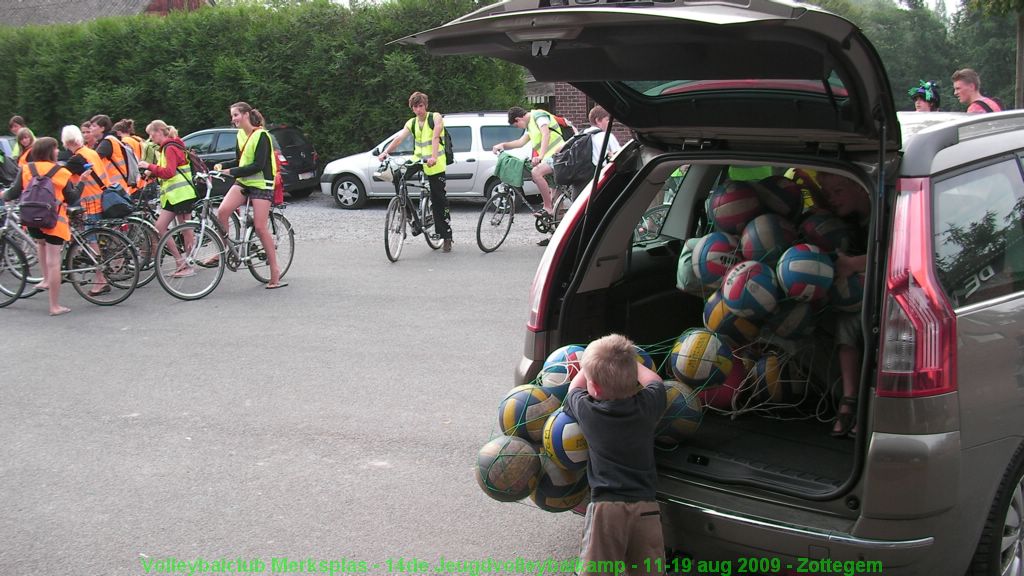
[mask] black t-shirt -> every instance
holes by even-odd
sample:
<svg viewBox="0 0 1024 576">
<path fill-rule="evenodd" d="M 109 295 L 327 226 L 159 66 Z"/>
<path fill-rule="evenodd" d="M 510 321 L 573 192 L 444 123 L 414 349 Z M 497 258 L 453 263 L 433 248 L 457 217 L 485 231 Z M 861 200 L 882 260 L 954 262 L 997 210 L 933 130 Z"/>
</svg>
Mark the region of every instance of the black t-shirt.
<svg viewBox="0 0 1024 576">
<path fill-rule="evenodd" d="M 582 388 L 571 389 L 566 398 L 564 410 L 578 422 L 587 441 L 589 453 L 587 473 L 593 501 L 651 501 L 655 500 L 657 475 L 654 458 L 654 432 L 666 408 L 666 391 L 663 382 L 657 382 L 643 388 L 631 397 L 617 400 L 598 400 L 592 397 Z"/>
</svg>

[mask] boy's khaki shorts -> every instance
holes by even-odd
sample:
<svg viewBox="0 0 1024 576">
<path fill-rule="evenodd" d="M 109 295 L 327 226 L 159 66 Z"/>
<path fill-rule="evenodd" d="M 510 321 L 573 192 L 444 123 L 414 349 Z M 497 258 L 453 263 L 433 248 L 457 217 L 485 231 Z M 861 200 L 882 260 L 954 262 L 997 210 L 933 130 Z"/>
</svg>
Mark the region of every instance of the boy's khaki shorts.
<svg viewBox="0 0 1024 576">
<path fill-rule="evenodd" d="M 627 574 L 632 575 L 660 575 L 664 566 L 664 547 L 659 505 L 655 501 L 635 502 L 599 502 L 590 502 L 587 508 L 582 545 L 580 556 L 581 564 L 580 576 L 613 575 Z M 588 571 L 588 566 L 596 569 Z"/>
</svg>

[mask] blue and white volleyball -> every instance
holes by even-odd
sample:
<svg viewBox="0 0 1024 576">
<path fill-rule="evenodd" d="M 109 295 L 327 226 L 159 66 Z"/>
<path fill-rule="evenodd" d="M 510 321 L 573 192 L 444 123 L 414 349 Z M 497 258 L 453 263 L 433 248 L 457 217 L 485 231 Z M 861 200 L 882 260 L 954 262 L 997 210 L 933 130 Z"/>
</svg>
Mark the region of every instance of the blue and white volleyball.
<svg viewBox="0 0 1024 576">
<path fill-rule="evenodd" d="M 778 214 L 771 213 L 758 216 L 748 223 L 743 230 L 740 242 L 742 255 L 745 260 L 754 260 L 774 266 L 781 255 L 794 241 L 797 235 L 795 226 L 788 220 Z"/>
<path fill-rule="evenodd" d="M 534 385 L 528 384 L 515 387 L 504 398 L 499 405 L 498 418 L 500 428 L 505 435 L 516 436 L 535 442 L 541 441 L 545 422 L 550 414 L 560 407 L 561 401 L 547 389 Z"/>
<path fill-rule="evenodd" d="M 745 261 L 732 268 L 726 276 L 722 288 L 722 296 L 729 309 L 736 314 L 745 318 L 764 318 L 777 308 L 779 297 L 779 291 L 773 270 L 764 264 L 754 261 Z"/>
<path fill-rule="evenodd" d="M 846 312 L 856 312 L 861 309 L 864 292 L 864 275 L 861 273 L 856 273 L 843 278 L 836 278 L 833 283 L 829 295 L 829 304 L 835 309 Z"/>
<path fill-rule="evenodd" d="M 714 289 L 720 285 L 725 274 L 739 259 L 737 253 L 737 241 L 735 237 L 722 232 L 713 232 L 698 240 L 693 253 L 693 262 L 694 272 L 698 279 L 705 288 Z"/>
<path fill-rule="evenodd" d="M 589 456 L 588 444 L 577 421 L 560 408 L 550 415 L 544 426 L 543 433 L 543 452 L 559 466 L 567 470 L 579 470 L 586 467 Z"/>
<path fill-rule="evenodd" d="M 584 346 L 571 344 L 559 348 L 550 353 L 543 365 L 539 377 L 539 383 L 557 397 L 560 401 L 564 399 L 572 379 L 579 371 L 579 362 L 585 349 Z"/>
<path fill-rule="evenodd" d="M 702 329 L 694 329 L 686 332 L 678 338 L 670 354 L 670 365 L 675 378 L 691 386 L 715 385 L 724 382 L 732 369 L 733 361 L 731 348 L 713 333 Z"/>
<path fill-rule="evenodd" d="M 779 260 L 776 269 L 780 287 L 784 296 L 800 302 L 811 302 L 824 300 L 833 281 L 834 269 L 831 258 L 816 246 L 809 244 L 796 244 L 785 251 Z"/>
<path fill-rule="evenodd" d="M 673 380 L 664 381 L 666 388 L 666 409 L 655 431 L 655 439 L 658 444 L 667 447 L 673 447 L 696 433 L 702 419 L 702 404 L 699 395 L 689 386 L 681 382 Z"/>
</svg>

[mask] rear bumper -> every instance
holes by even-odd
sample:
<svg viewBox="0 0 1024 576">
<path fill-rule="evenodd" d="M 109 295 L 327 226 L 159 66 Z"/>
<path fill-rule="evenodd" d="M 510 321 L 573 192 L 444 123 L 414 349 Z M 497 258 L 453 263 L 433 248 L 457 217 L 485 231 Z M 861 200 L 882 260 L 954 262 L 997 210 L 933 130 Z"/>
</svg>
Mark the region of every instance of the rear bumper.
<svg viewBox="0 0 1024 576">
<path fill-rule="evenodd" d="M 743 559 L 776 562 L 782 573 L 843 573 L 856 562 L 864 562 L 851 573 L 864 574 L 919 574 L 927 556 L 933 550 L 934 538 L 930 537 L 908 540 L 880 540 L 855 537 L 837 530 L 817 530 L 715 509 L 682 499 L 660 497 L 666 547 L 691 554 L 697 559 L 732 560 L 734 571 L 742 568 L 738 563 Z M 831 568 L 843 565 L 837 572 L 813 561 L 829 560 Z"/>
</svg>

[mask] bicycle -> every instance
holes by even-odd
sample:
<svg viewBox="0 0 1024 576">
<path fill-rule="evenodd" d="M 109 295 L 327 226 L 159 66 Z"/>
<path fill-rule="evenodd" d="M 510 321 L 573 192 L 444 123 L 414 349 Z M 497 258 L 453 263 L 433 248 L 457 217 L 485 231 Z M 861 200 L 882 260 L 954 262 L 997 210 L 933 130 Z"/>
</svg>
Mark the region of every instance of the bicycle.
<svg viewBox="0 0 1024 576">
<path fill-rule="evenodd" d="M 9 238 L 7 227 L 0 227 L 0 308 L 7 306 L 20 298 L 26 288 L 29 269 L 27 257 L 17 242 Z"/>
<path fill-rule="evenodd" d="M 228 230 L 223 230 L 214 211 L 214 200 L 211 196 L 214 178 L 223 179 L 219 172 L 199 172 L 194 177 L 206 183 L 206 195 L 195 203 L 194 219 L 170 228 L 157 243 L 155 267 L 159 283 L 170 295 L 183 300 L 197 300 L 209 294 L 218 286 L 226 268 L 236 272 L 244 263 L 259 282 L 266 283 L 270 282 L 270 272 L 266 254 L 253 226 L 251 199 L 247 198 L 240 210 L 245 219 L 243 225 L 238 212 L 230 214 Z M 294 250 L 294 232 L 290 223 L 281 212 L 286 205 L 271 206 L 268 225 L 273 237 L 282 280 L 291 266 Z"/>
<path fill-rule="evenodd" d="M 552 193 L 558 192 L 553 203 L 554 213 L 550 214 L 540 208 L 536 207 L 527 200 L 521 181 L 530 178 L 531 165 L 529 159 L 520 159 L 508 156 L 514 160 L 504 160 L 519 162 L 523 164 L 523 177 L 519 183 L 502 181 L 502 186 L 496 190 L 486 202 L 479 216 L 476 232 L 477 245 L 485 253 L 493 252 L 504 242 L 513 224 L 518 205 L 524 205 L 534 214 L 536 230 L 543 234 L 553 233 L 575 198 L 576 194 L 575 188 L 570 185 L 561 185 L 552 187 Z"/>
<path fill-rule="evenodd" d="M 160 237 L 155 225 L 157 208 L 159 201 L 155 199 L 144 199 L 141 192 L 132 197 L 132 213 L 124 218 L 104 218 L 99 221 L 99 225 L 116 230 L 122 233 L 128 238 L 139 253 L 140 259 L 140 272 L 138 286 L 142 287 L 150 283 L 156 277 L 155 261 L 156 247 Z"/>
<path fill-rule="evenodd" d="M 436 250 L 442 246 L 443 239 L 433 231 L 434 224 L 427 178 L 421 167 L 426 163 L 422 160 L 411 162 L 399 162 L 388 158 L 383 161 L 375 174 L 380 179 L 396 182 L 396 196 L 390 201 L 385 218 L 385 249 L 388 259 L 395 263 L 399 258 L 407 235 L 406 230 L 407 226 L 412 228 L 413 236 L 422 233 L 427 244 L 431 249 Z M 410 187 L 419 189 L 418 205 L 414 206 L 409 194 Z M 413 166 L 421 166 L 414 175 L 417 180 L 410 180 L 409 171 Z"/>
<path fill-rule="evenodd" d="M 62 283 L 71 283 L 76 292 L 89 302 L 104 306 L 115 305 L 127 299 L 134 291 L 139 283 L 140 258 L 131 241 L 121 232 L 100 226 L 86 227 L 83 208 L 75 206 L 66 208 L 71 230 L 71 240 L 63 244 L 61 258 L 62 266 L 61 271 Z M 3 206 L 3 225 L 0 231 L 9 242 L 13 242 L 25 254 L 29 267 L 25 278 L 26 286 L 20 297 L 27 297 L 40 291 L 35 286 L 42 281 L 42 270 L 34 271 L 30 268 L 33 261 L 38 266 L 38 256 L 35 240 L 21 228 L 16 204 L 9 203 Z M 95 292 L 97 273 L 107 281 Z M 25 249 L 30 247 L 32 256 Z"/>
</svg>

